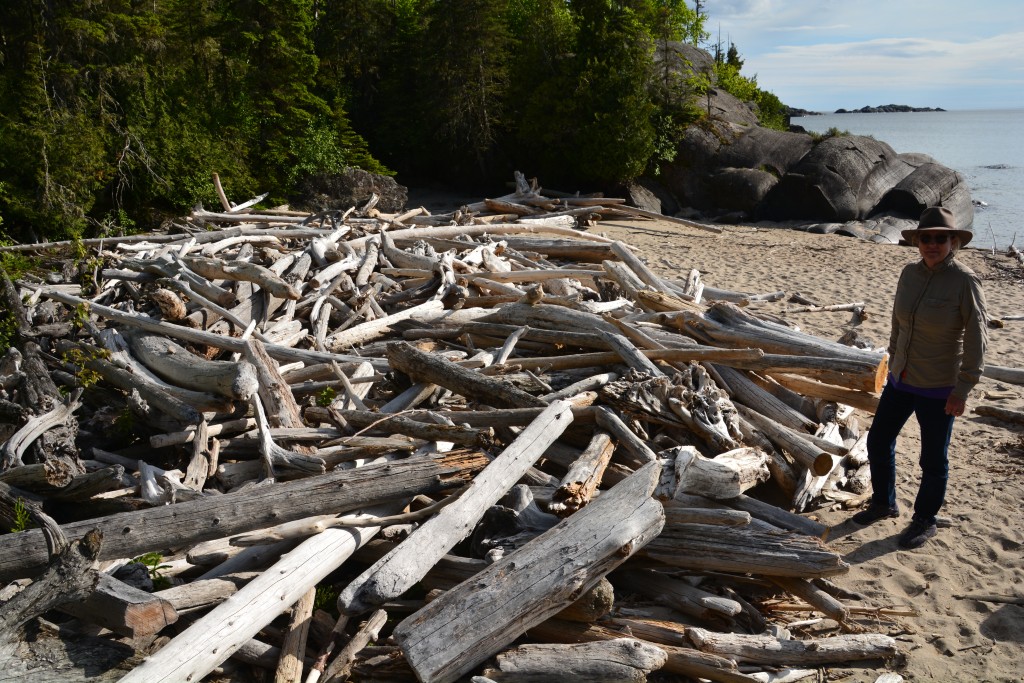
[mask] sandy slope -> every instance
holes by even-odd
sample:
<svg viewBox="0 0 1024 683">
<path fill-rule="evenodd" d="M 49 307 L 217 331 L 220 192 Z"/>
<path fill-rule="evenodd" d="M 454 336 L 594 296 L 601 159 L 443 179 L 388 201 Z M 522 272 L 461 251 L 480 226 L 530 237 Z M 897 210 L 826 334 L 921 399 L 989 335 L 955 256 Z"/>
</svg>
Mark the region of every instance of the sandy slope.
<svg viewBox="0 0 1024 683">
<path fill-rule="evenodd" d="M 1024 595 L 1024 427 L 974 415 L 970 408 L 984 402 L 1024 412 L 1024 388 L 984 379 L 968 401 L 968 414 L 956 422 L 951 450 L 951 477 L 944 514 L 953 522 L 924 547 L 910 552 L 897 549 L 896 538 L 909 520 L 918 480 L 916 461 L 920 441 L 913 419 L 899 442 L 898 495 L 903 517 L 862 529 L 846 521 L 853 511 L 823 508 L 807 512 L 832 527 L 829 545 L 844 556 L 852 571 L 838 583 L 865 596 L 870 607 L 913 607 L 918 616 L 863 622 L 874 630 L 898 637 L 904 656 L 889 664 L 891 669 L 914 681 L 1024 681 L 1024 606 L 955 598 L 963 594 Z M 707 286 L 746 292 L 796 291 L 822 305 L 864 301 L 869 316 L 857 330 L 877 347 L 887 342 L 892 298 L 900 269 L 917 256 L 913 248 L 863 242 L 849 237 L 809 234 L 791 230 L 727 226 L 720 235 L 665 222 L 609 221 L 591 230 L 625 242 L 661 274 L 682 277 L 692 268 L 699 269 Z M 1007 257 L 972 248 L 961 251 L 961 259 L 982 276 L 991 318 L 1024 314 L 1024 270 Z M 989 364 L 1024 368 L 1024 321 L 1007 322 L 1004 328 L 990 330 Z M 801 313 L 788 316 L 802 329 L 835 340 L 850 326 L 850 313 Z M 873 665 L 828 671 L 828 680 L 874 681 L 883 669 Z M 791 303 L 758 304 L 757 309 L 781 315 Z M 986 400 L 985 392 L 1012 389 L 1012 399 Z M 862 422 L 868 425 L 871 415 L 861 415 Z"/>
</svg>

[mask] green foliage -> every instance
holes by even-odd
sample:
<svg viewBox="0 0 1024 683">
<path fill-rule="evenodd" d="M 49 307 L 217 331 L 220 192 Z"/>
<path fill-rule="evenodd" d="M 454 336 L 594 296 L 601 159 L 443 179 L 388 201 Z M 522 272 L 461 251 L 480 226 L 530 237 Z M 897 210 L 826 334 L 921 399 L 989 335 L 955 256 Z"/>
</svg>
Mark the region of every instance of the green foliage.
<svg viewBox="0 0 1024 683">
<path fill-rule="evenodd" d="M 85 350 L 75 347 L 69 349 L 61 355 L 61 360 L 65 363 L 70 364 L 75 370 L 74 374 L 81 387 L 87 388 L 98 383 L 103 378 L 98 372 L 87 367 L 89 362 L 99 359 L 106 359 L 110 357 L 109 351 L 102 349 L 93 349 Z M 76 309 L 76 323 L 77 321 L 77 307 Z"/>
<path fill-rule="evenodd" d="M 30 527 L 31 521 L 31 517 L 26 504 L 23 498 L 18 497 L 14 504 L 14 522 L 10 530 L 11 533 L 18 533 L 26 530 Z"/>
<path fill-rule="evenodd" d="M 177 216 L 198 204 L 217 205 L 211 175 L 217 173 L 229 197 L 243 199 L 269 190 L 271 202 L 286 200 L 306 178 L 352 166 L 383 174 L 401 173 L 403 184 L 440 176 L 452 182 L 505 180 L 517 168 L 555 183 L 606 185 L 632 178 L 672 156 L 679 131 L 707 116 L 710 75 L 688 81 L 665 70 L 653 73 L 654 46 L 676 41 L 705 45 L 708 35 L 700 3 L 672 0 L 338 0 L 172 0 L 147 3 L 122 0 L 21 0 L 0 4 L 0 219 L 14 239 L 62 239 L 148 230 L 168 215 Z M 744 62 L 733 44 L 717 68 L 717 85 L 758 106 L 762 125 L 782 127 L 785 111 L 777 98 L 740 73 Z"/>
<path fill-rule="evenodd" d="M 164 564 L 162 555 L 157 552 L 150 552 L 145 554 L 132 558 L 131 562 L 141 564 L 147 567 L 151 579 L 156 590 L 161 590 L 171 587 L 171 581 L 162 573 L 172 565 Z"/>
<path fill-rule="evenodd" d="M 758 86 L 756 76 L 748 77 L 741 75 L 740 70 L 743 63 L 738 54 L 734 54 L 735 44 L 730 49 L 728 60 L 715 62 L 715 73 L 719 87 L 743 101 L 756 103 L 758 110 L 758 122 L 761 126 L 778 130 L 786 130 L 785 106 L 781 102 L 774 94 L 763 90 Z"/>
<path fill-rule="evenodd" d="M 332 404 L 336 397 L 337 393 L 335 389 L 331 387 L 327 387 L 318 393 L 316 397 L 316 405 L 320 407 L 328 407 Z"/>
<path fill-rule="evenodd" d="M 340 592 L 336 586 L 329 584 L 321 584 L 316 586 L 314 601 L 314 610 L 323 610 L 332 614 L 337 614 L 337 602 Z"/>
<path fill-rule="evenodd" d="M 811 136 L 813 144 L 817 144 L 824 140 L 832 137 L 849 136 L 850 132 L 847 130 L 841 130 L 836 127 L 831 127 L 823 133 L 811 132 L 808 134 Z"/>
</svg>

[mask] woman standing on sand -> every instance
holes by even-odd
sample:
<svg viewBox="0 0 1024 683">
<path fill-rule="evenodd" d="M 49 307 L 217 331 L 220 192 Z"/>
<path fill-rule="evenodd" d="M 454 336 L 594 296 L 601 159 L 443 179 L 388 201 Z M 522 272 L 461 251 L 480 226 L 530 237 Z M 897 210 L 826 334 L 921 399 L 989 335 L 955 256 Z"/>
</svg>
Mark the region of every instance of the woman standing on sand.
<svg viewBox="0 0 1024 683">
<path fill-rule="evenodd" d="M 936 533 L 936 516 L 943 505 L 948 477 L 948 450 L 954 418 L 964 413 L 967 396 L 982 376 L 987 338 L 985 300 L 978 275 L 955 259 L 957 251 L 972 239 L 971 231 L 958 229 L 950 210 L 934 206 L 923 211 L 916 229 L 902 231 L 903 238 L 918 247 L 922 260 L 905 267 L 900 276 L 894 300 L 891 334 L 887 350 L 890 358 L 889 372 L 867 440 L 867 445 L 873 491 L 870 507 L 851 517 L 860 526 L 899 516 L 895 490 L 895 457 L 897 437 L 912 413 L 916 416 L 921 431 L 921 479 L 910 524 L 897 540 L 900 548 L 918 548 Z"/>
</svg>

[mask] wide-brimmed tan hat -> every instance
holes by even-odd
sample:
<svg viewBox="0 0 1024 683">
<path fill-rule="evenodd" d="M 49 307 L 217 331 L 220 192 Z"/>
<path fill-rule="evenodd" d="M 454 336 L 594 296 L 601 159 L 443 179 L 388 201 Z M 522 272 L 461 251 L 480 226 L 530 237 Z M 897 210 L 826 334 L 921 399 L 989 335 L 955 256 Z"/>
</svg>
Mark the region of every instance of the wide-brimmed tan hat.
<svg viewBox="0 0 1024 683">
<path fill-rule="evenodd" d="M 961 247 L 965 246 L 974 237 L 971 231 L 957 228 L 953 214 L 950 210 L 944 207 L 929 207 L 922 212 L 917 228 L 905 230 L 901 232 L 903 239 L 912 243 L 915 235 L 920 231 L 933 231 L 940 230 L 953 232 L 958 235 Z"/>
</svg>

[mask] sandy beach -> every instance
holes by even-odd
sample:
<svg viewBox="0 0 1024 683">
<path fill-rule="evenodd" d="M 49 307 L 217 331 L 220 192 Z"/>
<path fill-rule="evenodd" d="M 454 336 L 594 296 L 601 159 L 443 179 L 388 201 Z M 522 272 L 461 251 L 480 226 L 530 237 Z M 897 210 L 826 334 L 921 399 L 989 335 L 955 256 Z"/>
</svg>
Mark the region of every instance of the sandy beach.
<svg viewBox="0 0 1024 683">
<path fill-rule="evenodd" d="M 961 597 L 977 595 L 1024 596 L 1024 428 L 974 413 L 973 408 L 984 403 L 1024 412 L 1024 388 L 984 378 L 969 398 L 967 414 L 956 421 L 950 452 L 950 482 L 943 515 L 950 522 L 925 546 L 908 552 L 897 548 L 896 538 L 909 521 L 919 477 L 917 458 L 920 443 L 915 421 L 911 419 L 898 444 L 897 485 L 902 517 L 862 528 L 847 521 L 854 511 L 834 506 L 804 512 L 831 527 L 827 542 L 852 568 L 836 583 L 865 597 L 848 605 L 914 611 L 914 616 L 864 617 L 861 624 L 899 640 L 902 654 L 883 667 L 869 665 L 829 669 L 826 681 L 873 682 L 887 669 L 913 681 L 1024 681 L 1024 605 Z M 821 306 L 863 301 L 868 318 L 855 327 L 860 336 L 879 348 L 887 343 L 892 300 L 900 269 L 918 256 L 912 247 L 876 244 L 843 236 L 811 234 L 787 229 L 724 225 L 720 235 L 664 221 L 610 221 L 596 225 L 591 231 L 626 242 L 659 273 L 677 278 L 696 268 L 707 286 L 750 293 L 797 292 Z M 958 257 L 982 277 L 991 318 L 1024 314 L 1024 270 L 1013 259 L 972 245 Z M 804 330 L 835 341 L 852 326 L 850 312 L 784 313 L 795 305 L 784 300 L 757 304 L 753 310 L 784 316 Z M 991 329 L 988 364 L 1020 368 L 1024 343 L 1024 321 L 1006 321 L 1003 328 Z M 866 428 L 872 416 L 857 412 Z"/>
</svg>

